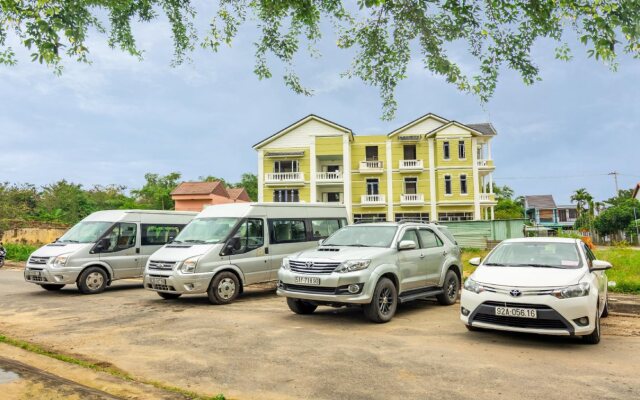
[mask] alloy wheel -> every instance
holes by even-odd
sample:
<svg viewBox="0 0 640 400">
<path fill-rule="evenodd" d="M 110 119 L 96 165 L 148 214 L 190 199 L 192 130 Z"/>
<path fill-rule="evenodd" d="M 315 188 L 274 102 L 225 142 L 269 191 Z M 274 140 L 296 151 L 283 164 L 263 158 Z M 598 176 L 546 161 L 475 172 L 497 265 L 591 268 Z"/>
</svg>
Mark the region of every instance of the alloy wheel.
<svg viewBox="0 0 640 400">
<path fill-rule="evenodd" d="M 378 304 L 379 302 L 379 310 L 382 315 L 386 315 L 390 313 L 389 312 L 393 304 L 393 300 L 391 291 L 389 288 L 385 288 L 380 292 Z"/>
<path fill-rule="evenodd" d="M 219 282 L 217 290 L 220 297 L 226 300 L 230 298 L 234 295 L 236 290 L 236 286 L 233 280 L 229 278 L 224 278 Z"/>
<path fill-rule="evenodd" d="M 93 291 L 97 290 L 101 288 L 104 282 L 104 278 L 103 275 L 97 272 L 92 272 L 87 276 L 86 280 L 86 284 L 89 289 Z"/>
</svg>

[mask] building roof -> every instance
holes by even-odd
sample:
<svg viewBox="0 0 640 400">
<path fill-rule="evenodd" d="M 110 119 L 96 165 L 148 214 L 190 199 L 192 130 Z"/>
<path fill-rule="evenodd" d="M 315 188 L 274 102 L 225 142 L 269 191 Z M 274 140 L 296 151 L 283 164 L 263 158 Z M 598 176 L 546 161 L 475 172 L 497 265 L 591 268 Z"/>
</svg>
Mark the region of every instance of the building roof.
<svg viewBox="0 0 640 400">
<path fill-rule="evenodd" d="M 432 136 L 436 134 L 438 132 L 447 128 L 451 126 L 457 126 L 468 131 L 473 135 L 474 134 L 478 136 L 483 136 L 485 135 L 481 132 L 473 128 L 469 125 L 466 125 L 453 120 L 449 122 L 426 133 L 426 137 Z"/>
<path fill-rule="evenodd" d="M 557 208 L 554 200 L 552 195 L 533 195 L 531 196 L 525 196 L 525 202 L 526 208 L 545 209 L 553 209 Z"/>
<path fill-rule="evenodd" d="M 241 200 L 245 201 L 250 202 L 251 200 L 245 188 L 228 188 L 227 191 L 229 195 L 229 198 L 233 200 Z"/>
<path fill-rule="evenodd" d="M 471 128 L 487 136 L 493 136 L 497 135 L 497 132 L 491 123 L 476 123 L 474 124 L 465 124 L 466 126 Z"/>
<path fill-rule="evenodd" d="M 560 209 L 577 209 L 577 204 L 572 204 L 568 205 L 557 205 L 557 208 Z"/>
<path fill-rule="evenodd" d="M 448 123 L 450 121 L 433 113 L 428 113 L 423 115 L 412 121 L 396 129 L 388 134 L 389 137 L 393 136 L 427 119 L 434 119 L 444 124 Z"/>
<path fill-rule="evenodd" d="M 183 182 L 178 185 L 171 193 L 171 195 L 205 195 L 214 194 L 226 197 L 230 197 L 222 182 L 220 181 L 214 181 L 212 182 Z"/>
<path fill-rule="evenodd" d="M 283 129 L 277 132 L 253 145 L 253 149 L 257 149 L 266 144 L 287 133 L 293 129 L 311 120 L 315 120 L 330 126 L 334 128 L 345 132 L 353 136 L 353 132 L 348 128 L 324 118 L 318 116 L 313 114 L 310 114 L 304 117 Z"/>
</svg>

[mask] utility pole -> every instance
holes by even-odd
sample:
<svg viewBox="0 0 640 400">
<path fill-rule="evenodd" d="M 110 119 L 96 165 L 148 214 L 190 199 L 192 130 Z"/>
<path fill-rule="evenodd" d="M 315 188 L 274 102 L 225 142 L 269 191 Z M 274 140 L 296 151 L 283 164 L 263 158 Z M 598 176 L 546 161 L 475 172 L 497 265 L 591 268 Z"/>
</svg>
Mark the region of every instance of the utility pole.
<svg viewBox="0 0 640 400">
<path fill-rule="evenodd" d="M 618 196 L 619 192 L 618 179 L 619 172 L 615 171 L 608 173 L 608 175 L 613 175 L 614 177 L 615 185 L 616 189 L 615 196 Z"/>
</svg>

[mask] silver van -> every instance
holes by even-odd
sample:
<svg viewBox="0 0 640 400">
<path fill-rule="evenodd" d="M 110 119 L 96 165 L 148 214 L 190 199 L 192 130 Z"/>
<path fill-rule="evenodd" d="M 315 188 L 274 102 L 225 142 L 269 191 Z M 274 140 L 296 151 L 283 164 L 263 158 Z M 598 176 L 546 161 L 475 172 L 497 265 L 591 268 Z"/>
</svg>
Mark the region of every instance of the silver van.
<svg viewBox="0 0 640 400">
<path fill-rule="evenodd" d="M 32 253 L 26 264 L 24 275 L 26 281 L 40 285 L 44 289 L 53 291 L 62 289 L 66 285 L 75 283 L 80 291 L 85 294 L 101 293 L 113 280 L 140 277 L 149 256 L 176 236 L 198 213 L 192 212 L 137 210 L 111 210 L 92 213 L 74 226 L 55 242 L 44 246 Z"/>
<path fill-rule="evenodd" d="M 144 274 L 144 288 L 156 291 L 164 299 L 173 299 L 185 294 L 207 294 L 210 302 L 214 304 L 226 304 L 232 302 L 247 285 L 277 280 L 277 273 L 283 258 L 289 254 L 316 247 L 319 240 L 324 239 L 347 224 L 347 211 L 342 205 L 288 203 L 235 203 L 209 206 L 202 211 L 174 240 L 153 254 L 147 263 Z"/>
</svg>

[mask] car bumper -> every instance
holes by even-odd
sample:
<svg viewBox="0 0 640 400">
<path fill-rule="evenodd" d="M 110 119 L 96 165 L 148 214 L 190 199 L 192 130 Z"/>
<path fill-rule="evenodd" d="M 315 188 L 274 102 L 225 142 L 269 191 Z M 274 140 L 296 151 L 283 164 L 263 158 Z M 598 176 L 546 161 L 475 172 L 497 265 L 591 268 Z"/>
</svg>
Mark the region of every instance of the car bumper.
<svg viewBox="0 0 640 400">
<path fill-rule="evenodd" d="M 522 332 L 551 335 L 585 335 L 591 333 L 595 327 L 596 301 L 590 296 L 562 299 L 549 295 L 543 295 L 527 296 L 515 298 L 507 294 L 484 292 L 478 294 L 463 289 L 461 297 L 461 308 L 460 319 L 464 324 L 474 327 L 518 332 Z M 537 319 L 514 317 L 496 316 L 495 309 L 500 306 L 527 308 L 535 308 L 537 313 Z M 589 317 L 588 325 L 581 326 L 575 320 L 583 317 Z"/>
<path fill-rule="evenodd" d="M 278 285 L 277 294 L 284 297 L 315 301 L 320 303 L 341 304 L 366 304 L 370 303 L 373 295 L 374 286 L 369 282 L 376 282 L 375 277 L 372 277 L 372 272 L 368 270 L 358 271 L 347 273 L 316 274 L 296 273 L 289 270 L 280 269 L 278 273 Z M 320 285 L 315 285 L 301 284 L 296 282 L 296 277 L 317 278 L 320 280 Z M 359 292 L 354 294 L 347 291 L 348 286 L 356 284 L 360 286 Z"/>
<path fill-rule="evenodd" d="M 150 272 L 146 271 L 143 278 L 143 284 L 145 289 L 160 292 L 164 292 L 182 294 L 199 294 L 206 293 L 214 273 L 205 273 L 185 274 L 171 273 L 165 274 L 161 272 Z"/>
<path fill-rule="evenodd" d="M 43 265 L 37 266 L 26 265 L 24 272 L 24 278 L 26 282 L 42 285 L 43 284 L 75 284 L 79 275 L 81 270 L 77 269 L 61 268 L 52 269 L 41 266 Z"/>
</svg>

